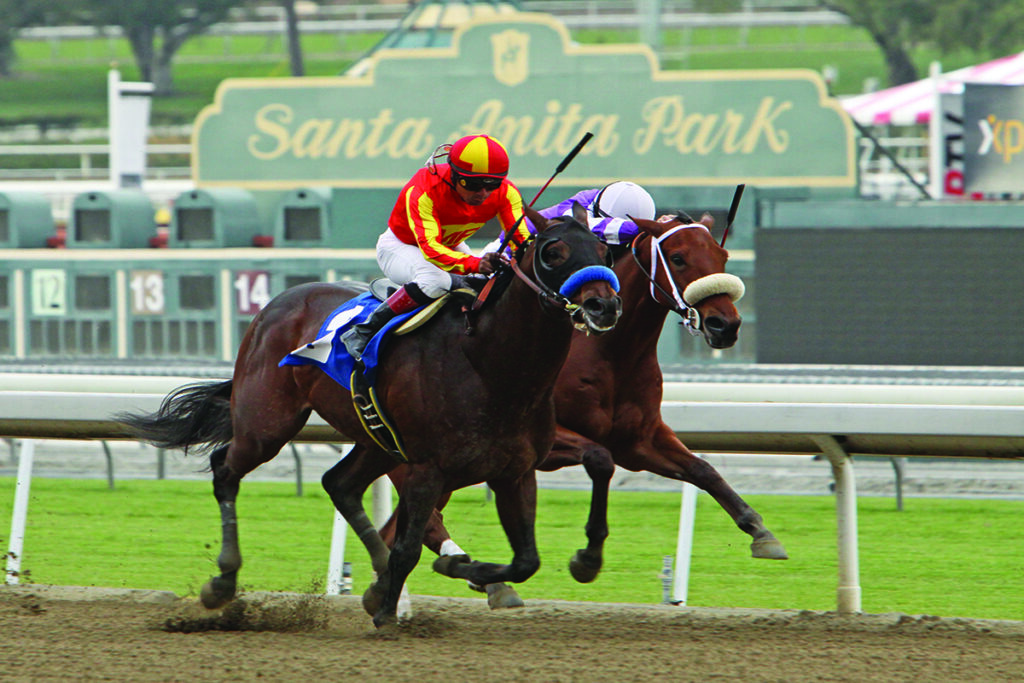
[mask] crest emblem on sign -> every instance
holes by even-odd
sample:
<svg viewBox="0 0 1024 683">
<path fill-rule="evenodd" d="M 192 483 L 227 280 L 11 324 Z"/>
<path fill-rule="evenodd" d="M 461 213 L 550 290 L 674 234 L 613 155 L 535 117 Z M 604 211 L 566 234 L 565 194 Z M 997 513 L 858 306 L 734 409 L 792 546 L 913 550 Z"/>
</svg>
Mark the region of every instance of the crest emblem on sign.
<svg viewBox="0 0 1024 683">
<path fill-rule="evenodd" d="M 526 33 L 512 29 L 492 34 L 491 39 L 493 51 L 493 67 L 495 79 L 508 86 L 515 86 L 525 81 L 528 75 L 528 45 L 530 36 Z"/>
</svg>

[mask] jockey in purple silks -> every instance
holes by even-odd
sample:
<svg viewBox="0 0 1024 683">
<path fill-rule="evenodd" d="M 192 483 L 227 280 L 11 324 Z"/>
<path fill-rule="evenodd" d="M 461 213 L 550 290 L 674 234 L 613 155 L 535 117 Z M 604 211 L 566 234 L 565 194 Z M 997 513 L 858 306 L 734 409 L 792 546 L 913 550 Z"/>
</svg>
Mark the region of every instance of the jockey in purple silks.
<svg viewBox="0 0 1024 683">
<path fill-rule="evenodd" d="M 656 211 L 653 199 L 645 189 L 635 183 L 627 181 L 616 181 L 604 187 L 584 190 L 563 201 L 539 212 L 546 218 L 572 214 L 573 203 L 579 203 L 587 209 L 590 229 L 606 243 L 612 245 L 628 244 L 638 235 L 638 227 L 630 218 L 654 220 Z"/>
<path fill-rule="evenodd" d="M 583 190 L 557 204 L 539 211 L 541 215 L 548 219 L 560 216 L 571 216 L 574 203 L 578 203 L 586 208 L 590 228 L 605 243 L 613 246 L 630 244 L 640 231 L 631 218 L 654 220 L 656 211 L 655 204 L 651 196 L 643 187 L 628 181 L 616 181 L 603 187 Z M 500 244 L 500 238 L 488 244 L 481 252 L 486 253 L 496 251 Z M 531 232 L 535 232 L 535 227 L 526 220 Z"/>
</svg>

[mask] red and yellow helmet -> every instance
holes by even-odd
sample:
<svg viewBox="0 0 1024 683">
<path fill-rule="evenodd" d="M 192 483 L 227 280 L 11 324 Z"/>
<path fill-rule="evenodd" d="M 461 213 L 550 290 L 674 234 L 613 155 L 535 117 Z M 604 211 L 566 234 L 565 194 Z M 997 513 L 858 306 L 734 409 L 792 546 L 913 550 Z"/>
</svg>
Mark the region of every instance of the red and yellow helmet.
<svg viewBox="0 0 1024 683">
<path fill-rule="evenodd" d="M 457 181 L 461 178 L 486 177 L 500 179 L 506 178 L 509 168 L 509 157 L 503 145 L 493 138 L 483 134 L 466 136 L 455 142 L 451 147 L 448 154 L 448 162 L 452 170 L 453 179 Z"/>
</svg>

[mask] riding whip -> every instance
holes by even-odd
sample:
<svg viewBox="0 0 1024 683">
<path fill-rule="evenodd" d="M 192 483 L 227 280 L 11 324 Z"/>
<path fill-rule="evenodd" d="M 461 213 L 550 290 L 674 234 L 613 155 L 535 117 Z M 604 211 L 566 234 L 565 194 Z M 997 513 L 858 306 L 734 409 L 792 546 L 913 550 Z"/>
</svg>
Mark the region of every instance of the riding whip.
<svg viewBox="0 0 1024 683">
<path fill-rule="evenodd" d="M 745 184 L 738 184 L 727 216 L 727 222 L 720 244 L 723 248 L 730 228 L 735 218 L 742 195 L 745 188 Z"/>
<path fill-rule="evenodd" d="M 588 130 L 577 144 L 558 165 L 555 171 L 545 184 L 542 186 L 528 206 L 532 207 L 554 179 L 559 174 L 566 168 L 593 136 Z M 514 233 L 525 216 L 524 213 L 507 232 L 496 253 L 502 253 Z"/>
<path fill-rule="evenodd" d="M 540 189 L 528 206 L 532 207 L 537 200 L 558 174 L 562 172 L 594 135 L 588 131 L 577 144 L 558 165 L 555 171 L 545 184 Z M 476 311 L 484 304 L 497 278 L 491 277 L 486 283 L 483 289 L 471 306 L 471 310 Z M 519 225 L 525 217 L 525 212 L 507 231 L 496 253 L 501 254 L 505 249 L 512 236 L 517 230 Z"/>
</svg>

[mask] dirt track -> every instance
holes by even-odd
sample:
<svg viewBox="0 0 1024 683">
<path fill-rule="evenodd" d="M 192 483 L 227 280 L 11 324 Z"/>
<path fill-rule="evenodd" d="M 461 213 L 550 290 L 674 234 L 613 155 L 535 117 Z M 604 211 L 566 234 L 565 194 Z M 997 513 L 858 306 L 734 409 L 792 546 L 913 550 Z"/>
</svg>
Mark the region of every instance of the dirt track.
<svg viewBox="0 0 1024 683">
<path fill-rule="evenodd" d="M 115 681 L 317 681 L 330 680 L 446 682 L 470 679 L 505 681 L 863 681 L 1019 681 L 1024 670 L 1024 623 L 886 615 L 842 617 L 832 613 L 691 608 L 532 601 L 525 609 L 491 613 L 481 599 L 412 598 L 415 614 L 407 624 L 392 630 L 375 631 L 358 598 L 256 594 L 222 612 L 206 612 L 194 601 L 159 592 L 19 586 L 0 589 L 0 681 L 103 680 Z"/>
</svg>

